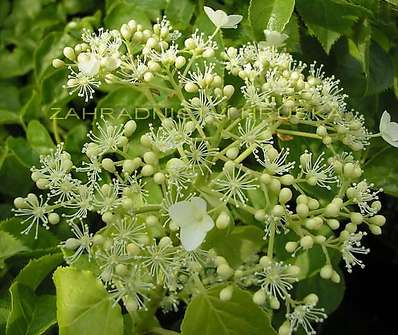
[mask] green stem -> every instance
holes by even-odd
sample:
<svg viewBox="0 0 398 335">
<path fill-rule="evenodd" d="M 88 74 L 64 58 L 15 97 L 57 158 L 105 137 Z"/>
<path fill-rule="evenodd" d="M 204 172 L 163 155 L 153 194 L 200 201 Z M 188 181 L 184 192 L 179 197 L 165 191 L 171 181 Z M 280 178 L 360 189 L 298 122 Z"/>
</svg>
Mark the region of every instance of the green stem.
<svg viewBox="0 0 398 335">
<path fill-rule="evenodd" d="M 289 130 L 285 129 L 276 129 L 276 132 L 283 134 L 295 136 L 298 136 L 312 138 L 320 140 L 323 138 L 315 134 L 298 131 Z"/>
</svg>

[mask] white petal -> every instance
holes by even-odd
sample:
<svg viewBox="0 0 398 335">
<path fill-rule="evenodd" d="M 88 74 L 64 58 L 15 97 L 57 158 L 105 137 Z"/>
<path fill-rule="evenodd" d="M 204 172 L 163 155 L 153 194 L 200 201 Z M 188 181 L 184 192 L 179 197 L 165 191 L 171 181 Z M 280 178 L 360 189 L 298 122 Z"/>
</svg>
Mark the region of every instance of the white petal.
<svg viewBox="0 0 398 335">
<path fill-rule="evenodd" d="M 387 111 L 384 111 L 381 118 L 379 128 L 380 132 L 383 133 L 386 129 L 391 120 L 391 116 L 390 115 Z"/>
<path fill-rule="evenodd" d="M 195 209 L 201 214 L 203 214 L 207 212 L 207 204 L 205 200 L 199 197 L 193 197 L 191 200 L 192 207 L 195 211 Z"/>
<path fill-rule="evenodd" d="M 218 27 L 223 27 L 228 21 L 228 16 L 225 12 L 221 10 L 218 10 L 215 12 L 214 19 L 213 23 Z"/>
<path fill-rule="evenodd" d="M 170 217 L 176 225 L 180 227 L 185 227 L 183 226 L 191 224 L 194 222 L 194 218 L 192 214 L 192 205 L 187 201 L 180 201 L 170 206 L 168 211 Z"/>
<path fill-rule="evenodd" d="M 203 221 L 199 224 L 203 227 L 202 228 L 206 233 L 211 230 L 214 226 L 214 222 L 212 218 L 208 215 L 206 214 L 203 219 Z"/>
<path fill-rule="evenodd" d="M 204 6 L 204 10 L 206 14 L 210 19 L 211 20 L 213 20 L 215 11 L 210 7 L 206 6 Z"/>
<path fill-rule="evenodd" d="M 180 233 L 180 237 L 181 243 L 185 250 L 190 251 L 192 251 L 198 248 L 203 242 L 206 236 L 207 232 L 202 229 L 201 225 L 195 224 L 189 224 L 181 228 Z"/>
<path fill-rule="evenodd" d="M 239 23 L 240 23 L 243 18 L 243 16 L 239 15 L 229 15 L 228 18 L 227 22 L 221 27 L 224 28 L 236 28 Z"/>
<path fill-rule="evenodd" d="M 397 141 L 398 141 L 398 123 L 394 122 L 390 122 L 387 127 L 385 131 L 384 131 L 392 140 Z"/>
<path fill-rule="evenodd" d="M 78 67 L 81 72 L 85 75 L 90 76 L 95 76 L 98 72 L 100 68 L 100 62 L 97 56 L 91 53 L 80 53 L 77 59 L 78 63 Z"/>
</svg>

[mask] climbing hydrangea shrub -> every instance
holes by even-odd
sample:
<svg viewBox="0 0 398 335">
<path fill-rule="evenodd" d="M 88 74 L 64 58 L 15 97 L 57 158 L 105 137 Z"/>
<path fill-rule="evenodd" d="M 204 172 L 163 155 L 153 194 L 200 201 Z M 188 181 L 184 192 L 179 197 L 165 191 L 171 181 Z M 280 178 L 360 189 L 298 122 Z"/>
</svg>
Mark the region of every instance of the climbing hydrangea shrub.
<svg viewBox="0 0 398 335">
<path fill-rule="evenodd" d="M 224 49 L 215 41 L 220 29 L 235 28 L 242 17 L 204 8 L 215 28 L 212 35 L 197 31 L 185 38 L 173 28 L 167 18 L 160 19 L 151 29 L 145 29 L 133 19 L 118 30 L 83 31 L 82 43 L 64 48 L 64 60 L 54 59 L 54 67 L 68 67 L 70 73 L 65 86 L 72 95 L 76 93 L 87 102 L 102 85 L 133 87 L 145 96 L 156 117 L 150 120 L 100 119 L 82 149 L 84 160 L 74 163 L 61 142 L 52 153 L 41 157 L 39 166 L 32 167 L 32 178 L 42 193 L 15 198 L 15 215 L 23 217 L 24 233 L 33 233 L 38 239 L 39 225 L 51 230 L 51 225 L 68 224 L 72 235 L 61 244 L 66 262 L 72 266 L 84 257 L 89 260 L 90 268 L 103 282 L 115 304 L 122 303 L 130 314 L 147 307 L 154 300 L 164 312 L 176 311 L 200 292 L 221 285 L 219 300 L 226 302 L 233 298 L 234 290 L 243 289 L 251 294 L 253 302 L 270 315 L 279 310 L 285 319 L 277 322 L 279 335 L 289 335 L 301 329 L 307 334 L 315 334 L 317 325 L 327 317 L 316 291 L 300 298 L 295 296 L 295 286 L 308 275 L 300 257 L 315 252 L 323 264 L 312 274 L 337 285 L 341 280 L 338 267 L 340 258 L 348 272 L 364 267 L 363 258 L 370 251 L 361 244 L 366 233 L 381 234 L 385 219 L 379 212 L 382 206 L 378 198 L 380 191 L 362 177 L 360 153 L 365 150 L 372 137 L 381 136 L 394 146 L 397 142 L 397 126 L 385 112 L 378 135 L 369 134 L 361 115 L 349 109 L 338 80 L 325 75 L 321 66 L 296 61 L 283 49 L 286 35 L 266 30 L 265 41 Z M 247 228 L 257 232 L 246 238 L 252 241 L 239 260 L 228 254 L 233 233 Z M 309 145 L 301 151 L 290 143 L 316 143 L 320 151 Z M 89 213 L 97 213 L 97 227 L 87 225 Z M 165 108 L 165 100 L 173 100 L 178 109 Z"/>
</svg>

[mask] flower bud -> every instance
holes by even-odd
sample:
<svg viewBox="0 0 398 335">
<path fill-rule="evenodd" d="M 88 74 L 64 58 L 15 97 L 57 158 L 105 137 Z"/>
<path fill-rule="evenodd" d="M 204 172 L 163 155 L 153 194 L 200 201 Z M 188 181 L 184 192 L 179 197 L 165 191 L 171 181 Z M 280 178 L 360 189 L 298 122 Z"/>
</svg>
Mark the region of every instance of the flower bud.
<svg viewBox="0 0 398 335">
<path fill-rule="evenodd" d="M 148 164 L 147 164 L 142 167 L 141 174 L 146 177 L 150 176 L 154 174 L 154 167 L 152 165 Z"/>
<path fill-rule="evenodd" d="M 164 173 L 160 172 L 159 172 L 155 174 L 153 178 L 155 183 L 158 184 L 163 184 L 165 182 L 166 178 Z"/>
<path fill-rule="evenodd" d="M 266 213 L 264 209 L 259 209 L 255 212 L 254 216 L 257 221 L 263 221 L 265 219 L 266 215 Z"/>
<path fill-rule="evenodd" d="M 222 279 L 226 280 L 231 277 L 234 273 L 234 271 L 228 264 L 224 263 L 225 264 L 220 264 L 217 268 L 217 273 Z"/>
<path fill-rule="evenodd" d="M 223 92 L 224 96 L 228 98 L 228 99 L 231 98 L 235 91 L 235 90 L 234 86 L 230 85 L 226 85 L 223 90 Z"/>
<path fill-rule="evenodd" d="M 225 212 L 221 212 L 216 221 L 216 227 L 219 229 L 224 229 L 228 227 L 230 223 L 230 216 Z"/>
<path fill-rule="evenodd" d="M 197 92 L 199 88 L 198 87 L 197 85 L 191 82 L 189 82 L 184 85 L 184 87 L 185 91 L 189 93 L 193 93 Z"/>
<path fill-rule="evenodd" d="M 116 172 L 116 169 L 113 160 L 109 158 L 104 158 L 101 163 L 101 166 L 107 171 L 112 173 Z"/>
<path fill-rule="evenodd" d="M 253 302 L 258 305 L 264 305 L 264 304 L 266 300 L 266 295 L 263 289 L 261 289 L 254 293 L 254 294 L 252 298 Z"/>
<path fill-rule="evenodd" d="M 227 286 L 220 291 L 219 296 L 220 300 L 223 301 L 227 301 L 231 300 L 233 293 L 233 286 Z"/>
<path fill-rule="evenodd" d="M 369 219 L 370 223 L 372 223 L 373 224 L 381 227 L 382 226 L 386 223 L 386 218 L 382 215 L 376 215 L 374 216 Z"/>
<path fill-rule="evenodd" d="M 14 199 L 14 205 L 17 209 L 21 209 L 25 207 L 26 206 L 26 202 L 24 198 L 20 197 L 18 197 Z"/>
<path fill-rule="evenodd" d="M 48 220 L 50 224 L 55 225 L 59 223 L 60 221 L 60 216 L 56 213 L 53 212 L 48 215 Z"/>
<path fill-rule="evenodd" d="M 308 295 L 304 298 L 304 303 L 308 305 L 315 305 L 319 302 L 319 298 L 316 294 L 312 293 Z"/>
<path fill-rule="evenodd" d="M 136 131 L 137 125 L 135 121 L 134 120 L 130 120 L 124 125 L 124 129 L 123 134 L 128 137 L 132 136 L 135 131 Z"/>
<path fill-rule="evenodd" d="M 369 224 L 369 228 L 372 234 L 375 235 L 381 235 L 382 233 L 382 228 L 381 230 L 380 226 L 371 224 L 370 226 Z"/>
<path fill-rule="evenodd" d="M 260 259 L 259 264 L 264 267 L 264 268 L 269 266 L 272 262 L 273 261 L 269 258 L 271 257 L 266 256 L 262 256 Z"/>
<path fill-rule="evenodd" d="M 300 241 L 300 245 L 304 248 L 303 249 L 307 250 L 312 248 L 314 243 L 313 238 L 309 235 L 302 237 Z"/>
<path fill-rule="evenodd" d="M 291 200 L 293 195 L 291 190 L 288 188 L 282 188 L 279 194 L 279 201 L 281 204 L 285 204 Z"/>
<path fill-rule="evenodd" d="M 293 241 L 288 241 L 290 242 L 287 242 L 285 246 L 285 250 L 290 253 L 292 253 L 297 249 L 298 245 L 298 243 Z"/>
<path fill-rule="evenodd" d="M 175 65 L 177 69 L 181 69 L 186 63 L 186 60 L 184 56 L 179 56 L 176 58 Z"/>
<path fill-rule="evenodd" d="M 307 217 L 309 213 L 309 209 L 307 205 L 302 203 L 299 203 L 296 207 L 296 212 L 300 218 L 305 218 Z"/>
<path fill-rule="evenodd" d="M 128 254 L 131 255 L 138 255 L 140 251 L 140 249 L 137 245 L 133 243 L 129 243 L 128 245 L 127 243 L 126 249 Z"/>
<path fill-rule="evenodd" d="M 232 147 L 230 148 L 226 151 L 226 155 L 229 159 L 233 160 L 237 158 L 239 154 L 239 148 L 237 147 Z"/>
<path fill-rule="evenodd" d="M 53 67 L 57 69 L 60 68 L 62 68 L 64 65 L 65 67 L 65 65 L 64 61 L 63 61 L 59 59 L 53 59 L 52 64 Z"/>
<path fill-rule="evenodd" d="M 291 335 L 291 325 L 289 321 L 285 321 L 280 327 L 278 330 L 278 335 Z"/>
<path fill-rule="evenodd" d="M 76 58 L 76 56 L 73 48 L 69 47 L 65 47 L 63 50 L 63 53 L 66 58 L 72 61 L 74 61 Z"/>
<path fill-rule="evenodd" d="M 330 264 L 323 266 L 320 271 L 320 277 L 326 280 L 327 280 L 331 279 L 334 272 L 333 268 Z"/>
</svg>

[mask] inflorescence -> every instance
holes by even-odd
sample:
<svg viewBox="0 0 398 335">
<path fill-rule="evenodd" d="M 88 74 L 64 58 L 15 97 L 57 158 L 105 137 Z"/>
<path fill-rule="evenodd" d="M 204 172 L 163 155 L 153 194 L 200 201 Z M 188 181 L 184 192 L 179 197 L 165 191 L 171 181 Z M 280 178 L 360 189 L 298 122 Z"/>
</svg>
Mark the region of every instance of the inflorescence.
<svg viewBox="0 0 398 335">
<path fill-rule="evenodd" d="M 293 260 L 317 245 L 325 262 L 318 275 L 337 284 L 341 279 L 329 253 L 339 254 L 350 273 L 354 266 L 365 267 L 360 257 L 370 251 L 361 245 L 366 230 L 378 236 L 386 219 L 378 213 L 381 208 L 377 190 L 362 177 L 361 162 L 354 158 L 357 152 L 365 149 L 371 137 L 360 114 L 347 109 L 346 98 L 334 77 L 327 77 L 320 66 L 295 61 L 283 48 L 284 36 L 266 31 L 272 37 L 263 42 L 220 50 L 215 40 L 218 30 L 235 26 L 241 20 L 236 16 L 223 16 L 219 23 L 208 8 L 208 14 L 216 26 L 214 34 L 209 36 L 197 31 L 183 40 L 165 17 L 146 30 L 134 20 L 122 25 L 120 31 L 99 29 L 98 33 L 83 31 L 81 44 L 63 49 L 67 64 L 58 58 L 52 62 L 55 67 L 69 66 L 70 74 L 65 87 L 88 101 L 103 83 L 133 87 L 144 94 L 157 116 L 157 120 L 147 126 L 146 132 L 138 134 L 135 120 L 100 120 L 83 147 L 84 159 L 76 166 L 61 142 L 51 154 L 41 157 L 40 166 L 32 168 L 32 179 L 44 194 L 15 199 L 15 214 L 24 218 L 27 225 L 24 234 L 34 230 L 37 238 L 39 225 L 47 228 L 62 221 L 70 225 L 73 236 L 62 243 L 66 261 L 72 265 L 84 255 L 95 264 L 98 274 L 116 303 L 123 302 L 129 312 L 145 307 L 149 300 L 160 295 L 160 306 L 164 311 L 177 310 L 180 301 L 188 302 L 198 290 L 222 283 L 226 285 L 219 295 L 222 300 L 231 299 L 234 285 L 250 290 L 255 303 L 266 309 L 285 309 L 286 321 L 279 327 L 279 335 L 290 334 L 301 327 L 308 334 L 315 334 L 313 323 L 322 322 L 326 317 L 315 292 L 300 300 L 293 297 L 294 285 L 300 278 L 300 265 Z M 237 213 L 247 214 L 263 229 L 264 249 L 255 251 L 241 265 L 234 267 L 221 255 L 204 243 L 207 235 L 216 230 L 227 232 L 246 224 Z M 303 139 L 318 143 L 319 151 L 289 149 L 289 144 Z M 277 236 L 290 236 L 283 244 L 290 257 L 289 261 L 281 261 L 275 247 Z M 102 229 L 90 231 L 86 219 L 90 212 L 98 213 Z M 161 99 L 178 99 L 178 114 L 169 115 Z M 220 64 L 224 66 L 228 76 L 220 72 Z"/>
</svg>

